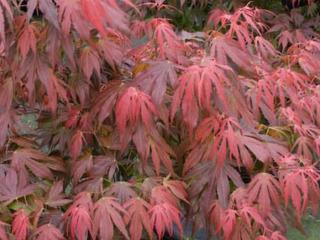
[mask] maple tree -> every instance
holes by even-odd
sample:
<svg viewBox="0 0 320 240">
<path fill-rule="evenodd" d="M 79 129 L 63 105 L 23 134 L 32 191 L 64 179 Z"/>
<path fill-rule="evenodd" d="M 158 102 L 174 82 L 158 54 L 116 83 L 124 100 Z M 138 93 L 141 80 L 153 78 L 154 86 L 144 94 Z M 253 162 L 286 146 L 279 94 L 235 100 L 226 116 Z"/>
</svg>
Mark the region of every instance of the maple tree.
<svg viewBox="0 0 320 240">
<path fill-rule="evenodd" d="M 246 1 L 217 1 L 195 0 L 190 1 L 138 0 L 0 0 L 0 199 L 0 239 L 34 240 L 161 239 L 168 235 L 184 237 L 191 223 L 193 235 L 203 228 L 209 237 L 229 240 L 285 240 L 288 227 L 293 226 L 303 231 L 302 219 L 305 214 L 318 214 L 320 195 L 320 31 L 319 3 L 315 1 L 290 0 L 284 1 L 288 9 L 264 9 Z"/>
</svg>

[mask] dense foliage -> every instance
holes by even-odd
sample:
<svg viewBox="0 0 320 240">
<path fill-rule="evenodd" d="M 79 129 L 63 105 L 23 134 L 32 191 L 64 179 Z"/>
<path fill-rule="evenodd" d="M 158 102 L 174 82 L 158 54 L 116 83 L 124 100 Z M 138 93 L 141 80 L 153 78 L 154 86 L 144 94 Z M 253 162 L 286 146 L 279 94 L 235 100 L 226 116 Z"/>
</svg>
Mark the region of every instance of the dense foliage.
<svg viewBox="0 0 320 240">
<path fill-rule="evenodd" d="M 185 235 L 187 226 L 192 225 L 192 233 L 204 228 L 209 236 L 230 239 L 283 240 L 290 225 L 302 230 L 301 217 L 310 211 L 317 214 L 320 197 L 319 183 L 320 129 L 320 20 L 316 3 L 304 1 L 303 8 L 288 10 L 301 1 L 294 0 L 287 10 L 281 9 L 281 1 L 266 1 L 275 5 L 277 12 L 260 9 L 253 4 L 245 5 L 244 1 L 217 1 L 195 0 L 190 1 L 70 0 L 0 0 L 0 140 L 1 150 L 0 173 L 0 239 L 34 240 L 139 239 L 160 239 L 167 235 Z M 266 2 L 256 6 L 267 7 Z"/>
</svg>

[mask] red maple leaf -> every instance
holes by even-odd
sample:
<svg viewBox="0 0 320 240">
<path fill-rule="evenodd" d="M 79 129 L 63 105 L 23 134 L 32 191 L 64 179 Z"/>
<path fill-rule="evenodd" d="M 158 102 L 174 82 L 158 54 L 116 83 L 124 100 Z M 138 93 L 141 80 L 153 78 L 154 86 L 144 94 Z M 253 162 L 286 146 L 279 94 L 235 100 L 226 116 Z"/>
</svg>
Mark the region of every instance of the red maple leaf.
<svg viewBox="0 0 320 240">
<path fill-rule="evenodd" d="M 180 213 L 178 209 L 173 206 L 169 203 L 162 203 L 154 205 L 150 210 L 151 220 L 152 229 L 153 228 L 155 228 L 159 238 L 161 239 L 166 231 L 171 235 L 173 234 L 173 224 L 176 224 L 181 235 L 183 232 L 182 226 L 180 218 Z"/>
<path fill-rule="evenodd" d="M 89 234 L 93 237 L 93 227 L 92 223 L 91 214 L 93 209 L 93 205 L 90 193 L 85 192 L 81 192 L 75 197 L 74 201 L 70 207 L 67 210 L 64 215 L 64 220 L 67 224 L 68 228 L 67 231 L 72 240 L 85 240 Z"/>
<path fill-rule="evenodd" d="M 26 172 L 26 167 L 35 175 L 41 178 L 46 178 L 51 179 L 55 178 L 52 171 L 57 171 L 64 172 L 65 170 L 64 165 L 62 159 L 57 157 L 49 156 L 37 150 L 29 148 L 23 148 L 13 151 L 12 157 L 11 166 L 19 172 L 22 171 Z"/>
<path fill-rule="evenodd" d="M 55 225 L 49 224 L 45 224 L 36 229 L 36 230 L 33 234 L 33 238 L 37 240 L 65 240 L 65 238 L 59 229 L 54 226 Z"/>
<path fill-rule="evenodd" d="M 139 87 L 144 91 L 150 95 L 155 103 L 159 106 L 163 101 L 167 87 L 167 85 L 174 86 L 177 80 L 177 75 L 173 64 L 168 61 L 154 61 L 146 63 L 148 68 L 143 72 L 138 75 L 134 80 Z"/>
<path fill-rule="evenodd" d="M 106 240 L 112 240 L 114 237 L 114 225 L 126 239 L 130 239 L 129 238 L 122 215 L 126 215 L 125 209 L 119 204 L 115 198 L 111 197 L 103 197 L 97 201 L 94 205 L 93 214 L 93 235 L 95 239 L 99 235 L 99 239 Z"/>
<path fill-rule="evenodd" d="M 30 226 L 29 218 L 28 216 L 23 209 L 21 209 L 14 214 L 14 218 L 12 224 L 12 231 L 17 240 L 26 240 L 28 235 L 28 230 Z"/>
<path fill-rule="evenodd" d="M 5 201 L 7 205 L 8 204 L 16 199 L 17 199 L 24 196 L 32 194 L 35 189 L 35 185 L 28 183 L 25 178 L 22 177 L 22 175 L 18 175 L 16 171 L 10 168 L 7 168 L 2 176 L 0 174 L 0 179 L 2 183 L 0 186 L 0 201 Z"/>
<path fill-rule="evenodd" d="M 127 214 L 124 219 L 127 224 L 130 224 L 129 228 L 130 238 L 130 239 L 135 240 L 139 240 L 141 239 L 143 228 L 146 232 L 151 240 L 153 235 L 152 230 L 150 218 L 148 213 L 151 206 L 147 202 L 140 198 L 133 198 L 129 200 L 124 204 L 124 208 L 127 210 Z"/>
<path fill-rule="evenodd" d="M 247 190 L 248 194 L 248 198 L 249 202 L 258 204 L 264 214 L 268 214 L 269 213 L 271 208 L 273 207 L 278 208 L 280 207 L 280 190 L 279 185 L 280 187 L 278 180 L 274 179 L 276 178 L 270 174 L 266 173 L 259 173 L 252 179 L 249 185 Z"/>
<path fill-rule="evenodd" d="M 59 182 L 55 182 L 51 187 L 47 195 L 46 201 L 45 204 L 51 207 L 63 206 L 71 202 L 71 200 L 66 198 L 63 192 L 63 181 L 57 181 Z"/>
<path fill-rule="evenodd" d="M 116 198 L 122 204 L 123 204 L 128 201 L 128 200 L 137 196 L 137 195 L 133 188 L 134 186 L 131 184 L 127 182 L 120 181 L 118 182 L 112 183 L 112 185 L 106 190 L 105 194 L 108 196 L 112 196 Z"/>
</svg>

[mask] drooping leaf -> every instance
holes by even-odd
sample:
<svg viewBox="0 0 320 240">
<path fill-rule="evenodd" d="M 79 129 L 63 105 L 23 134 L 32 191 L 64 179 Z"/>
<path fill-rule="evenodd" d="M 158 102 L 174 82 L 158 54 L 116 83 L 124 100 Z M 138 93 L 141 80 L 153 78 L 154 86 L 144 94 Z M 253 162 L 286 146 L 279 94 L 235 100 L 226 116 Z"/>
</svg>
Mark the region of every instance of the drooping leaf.
<svg viewBox="0 0 320 240">
<path fill-rule="evenodd" d="M 115 197 L 121 204 L 123 204 L 128 201 L 132 198 L 136 197 L 137 195 L 133 188 L 132 184 L 131 184 L 127 182 L 123 182 L 119 181 L 120 182 L 113 183 L 106 191 L 106 195 Z"/>
<path fill-rule="evenodd" d="M 67 224 L 68 228 L 68 236 L 73 240 L 86 240 L 89 235 L 94 236 L 93 227 L 93 222 L 91 216 L 93 209 L 93 205 L 90 193 L 82 192 L 77 195 L 72 204 L 67 210 L 64 215 L 64 220 Z"/>
<path fill-rule="evenodd" d="M 142 236 L 142 232 L 144 228 L 151 240 L 153 235 L 152 231 L 150 218 L 148 214 L 148 212 L 151 206 L 147 202 L 140 198 L 131 198 L 131 199 L 127 201 L 124 205 L 124 207 L 127 211 L 127 215 L 124 219 L 127 224 L 129 223 L 130 225 L 129 227 L 130 239 L 135 240 L 140 240 Z"/>
<path fill-rule="evenodd" d="M 4 202 L 9 203 L 18 198 L 32 194 L 35 189 L 35 185 L 28 182 L 21 176 L 18 175 L 16 171 L 10 168 L 7 168 L 4 173 L 0 178 L 2 183 L 0 186 L 0 201 Z"/>
<path fill-rule="evenodd" d="M 30 226 L 29 218 L 28 216 L 23 209 L 21 209 L 14 214 L 14 218 L 12 224 L 12 231 L 17 240 L 26 240 L 28 235 L 28 231 Z"/>
<path fill-rule="evenodd" d="M 38 240 L 65 240 L 65 238 L 59 229 L 54 226 L 55 225 L 49 224 L 45 224 L 36 229 L 36 230 L 33 234 L 33 239 Z"/>
<path fill-rule="evenodd" d="M 112 240 L 114 237 L 114 225 L 126 239 L 130 239 L 129 238 L 122 215 L 126 215 L 125 209 L 117 202 L 115 198 L 111 197 L 103 197 L 96 202 L 94 206 L 93 215 L 94 215 L 93 222 L 93 233 L 94 238 L 98 236 L 102 240 Z"/>
<path fill-rule="evenodd" d="M 12 157 L 11 166 L 18 171 L 26 171 L 26 167 L 35 175 L 41 178 L 53 179 L 53 171 L 57 171 L 64 172 L 65 170 L 62 160 L 57 157 L 48 156 L 41 152 L 34 149 L 24 148 L 26 149 L 18 149 L 14 151 Z"/>
<path fill-rule="evenodd" d="M 135 79 L 136 83 L 140 88 L 151 96 L 155 104 L 160 105 L 162 102 L 168 85 L 173 86 L 176 84 L 177 79 L 177 75 L 175 70 L 173 64 L 168 61 L 156 61 L 152 62 L 147 62 L 148 66 L 146 70 L 139 74 Z"/>
<path fill-rule="evenodd" d="M 49 191 L 45 202 L 47 206 L 53 207 L 62 206 L 67 204 L 71 202 L 71 200 L 66 198 L 63 192 L 63 182 L 61 181 L 57 181 L 59 182 L 55 182 L 51 187 Z M 50 227 L 49 225 L 48 229 Z"/>
<path fill-rule="evenodd" d="M 252 203 L 257 203 L 261 209 L 263 213 L 268 213 L 272 207 L 279 208 L 280 204 L 280 192 L 279 183 L 271 174 L 265 173 L 259 173 L 253 178 L 248 187 L 248 200 Z"/>
<path fill-rule="evenodd" d="M 151 220 L 152 229 L 153 228 L 155 228 L 159 238 L 161 239 L 164 235 L 165 232 L 167 231 L 169 235 L 173 235 L 173 224 L 176 224 L 181 235 L 183 231 L 181 222 L 180 217 L 180 213 L 178 209 L 173 206 L 169 203 L 162 203 L 154 205 L 150 210 Z"/>
</svg>

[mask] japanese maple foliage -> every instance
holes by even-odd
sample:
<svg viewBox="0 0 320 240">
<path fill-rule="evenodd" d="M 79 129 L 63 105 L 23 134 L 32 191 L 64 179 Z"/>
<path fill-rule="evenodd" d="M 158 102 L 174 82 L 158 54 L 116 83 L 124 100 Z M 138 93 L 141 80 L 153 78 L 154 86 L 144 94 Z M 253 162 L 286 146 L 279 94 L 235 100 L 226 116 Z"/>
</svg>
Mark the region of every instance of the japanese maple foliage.
<svg viewBox="0 0 320 240">
<path fill-rule="evenodd" d="M 191 232 L 188 225 L 192 225 L 192 235 L 203 228 L 209 237 L 229 240 L 283 240 L 290 225 L 303 231 L 302 219 L 305 214 L 317 214 L 320 200 L 320 68 L 320 20 L 313 1 L 304 1 L 305 9 L 275 12 L 258 8 L 243 1 L 233 1 L 233 8 L 228 8 L 228 1 L 98 0 L 0 0 L 0 198 L 0 240 L 14 239 L 57 240 L 161 239 L 168 235 L 182 237 Z M 183 29 L 186 21 L 190 26 L 202 31 L 187 32 Z M 203 12 L 205 16 L 192 18 L 189 11 Z M 296 6 L 299 1 L 293 0 L 291 5 Z"/>
</svg>

